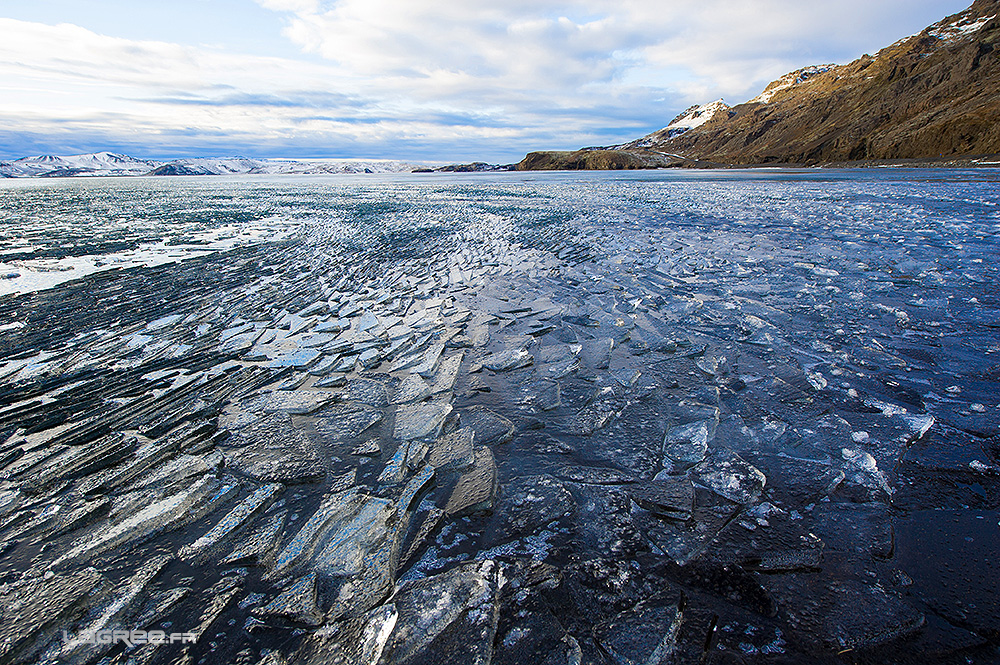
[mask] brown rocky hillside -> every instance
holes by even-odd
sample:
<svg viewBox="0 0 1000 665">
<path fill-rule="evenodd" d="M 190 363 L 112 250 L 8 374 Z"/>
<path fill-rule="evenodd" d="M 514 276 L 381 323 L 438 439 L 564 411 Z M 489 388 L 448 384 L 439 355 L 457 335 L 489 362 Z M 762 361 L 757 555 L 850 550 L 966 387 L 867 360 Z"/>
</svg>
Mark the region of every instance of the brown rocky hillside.
<svg viewBox="0 0 1000 665">
<path fill-rule="evenodd" d="M 1000 0 L 977 0 L 969 9 L 938 22 L 919 33 L 845 65 L 807 68 L 782 77 L 751 101 L 714 112 L 710 120 L 680 133 L 665 128 L 631 143 L 604 150 L 600 166 L 575 166 L 579 168 L 650 168 L 633 164 L 656 161 L 648 156 L 661 152 L 664 162 L 690 164 L 694 161 L 738 165 L 790 163 L 807 165 L 840 162 L 958 158 L 1000 153 Z M 517 166 L 524 169 L 563 168 L 557 153 L 532 153 Z M 576 164 L 587 164 L 579 155 Z"/>
</svg>

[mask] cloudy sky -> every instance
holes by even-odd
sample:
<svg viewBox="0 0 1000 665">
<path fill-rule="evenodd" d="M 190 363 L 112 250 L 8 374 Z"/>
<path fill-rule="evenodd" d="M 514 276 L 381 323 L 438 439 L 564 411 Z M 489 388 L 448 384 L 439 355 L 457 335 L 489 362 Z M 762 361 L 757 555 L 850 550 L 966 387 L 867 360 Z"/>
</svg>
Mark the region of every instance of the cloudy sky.
<svg viewBox="0 0 1000 665">
<path fill-rule="evenodd" d="M 850 61 L 965 8 L 972 0 L 487 0 L 31 0 L 0 0 L 0 158 L 110 150 L 139 156 L 378 157 L 418 160 L 510 162 L 532 149 L 565 149 L 626 141 L 662 127 L 687 106 L 724 97 L 729 104 L 745 101 L 783 73 L 806 65 Z"/>
</svg>

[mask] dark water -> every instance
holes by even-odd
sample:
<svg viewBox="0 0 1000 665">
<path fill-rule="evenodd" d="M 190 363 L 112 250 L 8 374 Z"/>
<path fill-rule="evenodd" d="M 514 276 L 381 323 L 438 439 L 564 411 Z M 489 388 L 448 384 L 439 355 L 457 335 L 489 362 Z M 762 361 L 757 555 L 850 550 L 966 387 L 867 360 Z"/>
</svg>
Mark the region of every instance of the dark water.
<svg viewBox="0 0 1000 665">
<path fill-rule="evenodd" d="M 107 179 L 0 184 L 0 437 L 0 594 L 4 607 L 0 661 L 217 662 L 541 662 L 995 662 L 1000 639 L 995 548 L 1000 539 L 1000 377 L 999 172 L 988 170 L 746 171 L 235 179 Z M 61 633 L 103 629 L 190 631 L 201 635 L 193 646 L 66 645 Z"/>
</svg>

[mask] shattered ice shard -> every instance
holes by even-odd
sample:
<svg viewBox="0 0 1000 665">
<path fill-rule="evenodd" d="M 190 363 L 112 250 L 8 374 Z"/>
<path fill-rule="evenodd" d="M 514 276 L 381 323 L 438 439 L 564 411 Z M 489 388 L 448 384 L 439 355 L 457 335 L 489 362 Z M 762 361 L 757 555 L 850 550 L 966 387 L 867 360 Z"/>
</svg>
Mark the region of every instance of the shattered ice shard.
<svg viewBox="0 0 1000 665">
<path fill-rule="evenodd" d="M 708 449 L 709 431 L 709 424 L 706 420 L 670 428 L 665 435 L 663 445 L 663 453 L 665 457 L 665 466 L 667 460 L 678 463 L 696 464 L 704 459 Z"/>
<path fill-rule="evenodd" d="M 221 560 L 222 565 L 230 565 L 234 564 L 267 566 L 272 562 L 284 528 L 287 515 L 287 511 L 282 510 L 269 517 L 266 521 L 245 538 L 240 546 Z"/>
<path fill-rule="evenodd" d="M 409 583 L 399 590 L 393 600 L 399 617 L 386 645 L 380 661 L 380 665 L 435 662 L 435 654 L 449 654 L 448 662 L 487 665 L 491 659 L 498 618 L 499 602 L 498 596 L 500 584 L 498 567 L 492 560 L 461 565 L 445 573 Z"/>
<path fill-rule="evenodd" d="M 637 483 L 627 488 L 629 493 L 637 505 L 659 516 L 680 520 L 685 520 L 691 517 L 694 498 L 694 489 L 690 480 L 685 477 L 668 477 L 662 479 Z"/>
<path fill-rule="evenodd" d="M 189 545 L 180 550 L 179 555 L 180 559 L 193 559 L 210 550 L 243 526 L 259 512 L 265 509 L 283 489 L 283 485 L 275 483 L 262 486 L 234 508 L 217 524 L 208 532 Z"/>
<path fill-rule="evenodd" d="M 394 404 L 402 404 L 422 400 L 431 394 L 431 390 L 426 381 L 417 374 L 409 374 L 402 381 L 392 392 L 390 401 Z"/>
<path fill-rule="evenodd" d="M 0 605 L 3 609 L 4 620 L 0 622 L 0 662 L 26 661 L 54 636 L 60 627 L 77 618 L 93 601 L 93 596 L 106 582 L 105 578 L 93 568 L 83 568 L 75 572 L 25 579 L 0 587 Z"/>
<path fill-rule="evenodd" d="M 428 462 L 436 470 L 444 472 L 464 469 L 469 467 L 474 461 L 474 442 L 475 432 L 469 427 L 464 427 L 436 440 L 430 447 Z"/>
<path fill-rule="evenodd" d="M 894 492 L 885 475 L 878 466 L 876 461 L 869 453 L 855 449 L 843 448 L 841 452 L 843 458 L 846 462 L 849 470 L 853 472 L 853 478 L 861 484 L 872 489 L 881 490 L 891 496 Z"/>
<path fill-rule="evenodd" d="M 694 482 L 734 502 L 746 505 L 754 502 L 760 495 L 766 483 L 766 478 L 760 470 L 745 461 L 737 454 L 728 450 L 718 450 L 709 455 L 704 461 L 691 470 L 691 475 Z"/>
<path fill-rule="evenodd" d="M 322 479 L 326 474 L 326 467 L 303 432 L 294 426 L 289 415 L 285 413 L 274 413 L 248 427 L 237 430 L 227 442 L 227 466 L 239 473 L 262 482 L 277 482 L 286 484 L 309 483 Z"/>
<path fill-rule="evenodd" d="M 435 437 L 440 431 L 445 419 L 452 410 L 451 404 L 444 402 L 431 402 L 400 406 L 396 409 L 393 435 L 394 439 L 403 440 L 421 439 Z"/>
<path fill-rule="evenodd" d="M 531 353 L 524 348 L 516 348 L 492 354 L 483 361 L 483 366 L 492 371 L 499 372 L 508 371 L 525 367 L 532 365 L 534 361 Z"/>
<path fill-rule="evenodd" d="M 396 501 L 360 494 L 355 488 L 327 497 L 314 514 L 279 555 L 267 578 L 274 579 L 293 573 L 316 573 L 316 584 L 319 606 L 330 620 L 344 616 L 356 616 L 371 609 L 389 593 L 398 563 L 401 523 Z"/>
<path fill-rule="evenodd" d="M 383 418 L 383 412 L 378 409 L 368 407 L 364 405 L 335 405 L 318 413 L 314 426 L 319 434 L 325 439 L 332 441 L 341 441 L 359 436 L 369 428 L 381 422 Z"/>
<path fill-rule="evenodd" d="M 282 412 L 293 414 L 308 414 L 313 412 L 337 398 L 335 393 L 311 390 L 278 390 L 263 394 L 246 402 L 243 407 L 251 411 L 262 411 L 267 413 Z"/>
<path fill-rule="evenodd" d="M 532 403 L 541 411 L 548 411 L 557 408 L 561 405 L 560 385 L 558 381 L 551 379 L 542 379 L 532 384 L 531 389 L 532 393 L 530 398 Z"/>
<path fill-rule="evenodd" d="M 493 455 L 489 448 L 483 447 L 476 447 L 473 465 L 459 476 L 453 487 L 445 509 L 450 516 L 457 517 L 476 512 L 487 510 L 491 510 L 495 502 L 498 489 L 497 468 Z"/>
<path fill-rule="evenodd" d="M 463 426 L 471 428 L 475 435 L 475 440 L 478 444 L 487 445 L 505 442 L 511 438 L 515 430 L 514 425 L 510 420 L 482 406 L 476 405 L 461 413 L 461 422 Z"/>
<path fill-rule="evenodd" d="M 237 487 L 231 483 L 224 483 L 211 476 L 204 476 L 184 490 L 152 504 L 121 521 L 101 529 L 57 559 L 50 567 L 57 569 L 85 557 L 89 558 L 107 550 L 124 544 L 137 542 L 155 533 L 170 530 L 185 522 L 190 522 L 209 512 L 234 493 Z"/>
<path fill-rule="evenodd" d="M 323 620 L 323 613 L 319 607 L 317 592 L 317 576 L 314 571 L 301 578 L 281 593 L 265 606 L 253 610 L 253 615 L 261 617 L 282 617 L 298 623 L 314 626 L 320 625 Z"/>
<path fill-rule="evenodd" d="M 674 661 L 678 635 L 683 618 L 682 610 L 678 604 L 653 600 L 644 602 L 615 616 L 610 622 L 594 627 L 594 638 L 616 663 L 627 664 L 665 665 Z"/>
</svg>

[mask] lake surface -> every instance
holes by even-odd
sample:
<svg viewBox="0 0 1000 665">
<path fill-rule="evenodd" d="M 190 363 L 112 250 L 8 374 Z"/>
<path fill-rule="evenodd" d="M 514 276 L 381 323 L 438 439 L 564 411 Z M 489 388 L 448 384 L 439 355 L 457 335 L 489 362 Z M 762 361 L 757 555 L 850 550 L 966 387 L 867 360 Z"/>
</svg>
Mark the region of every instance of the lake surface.
<svg viewBox="0 0 1000 665">
<path fill-rule="evenodd" d="M 184 651 L 196 662 L 328 662 L 441 663 L 810 662 L 995 662 L 1000 636 L 996 543 L 1000 542 L 1000 170 L 760 170 L 227 178 L 157 178 L 0 181 L 0 602 L 26 618 L 0 627 L 0 662 L 171 662 Z M 197 633 L 193 644 L 95 644 L 63 637 L 107 629 Z"/>
</svg>

